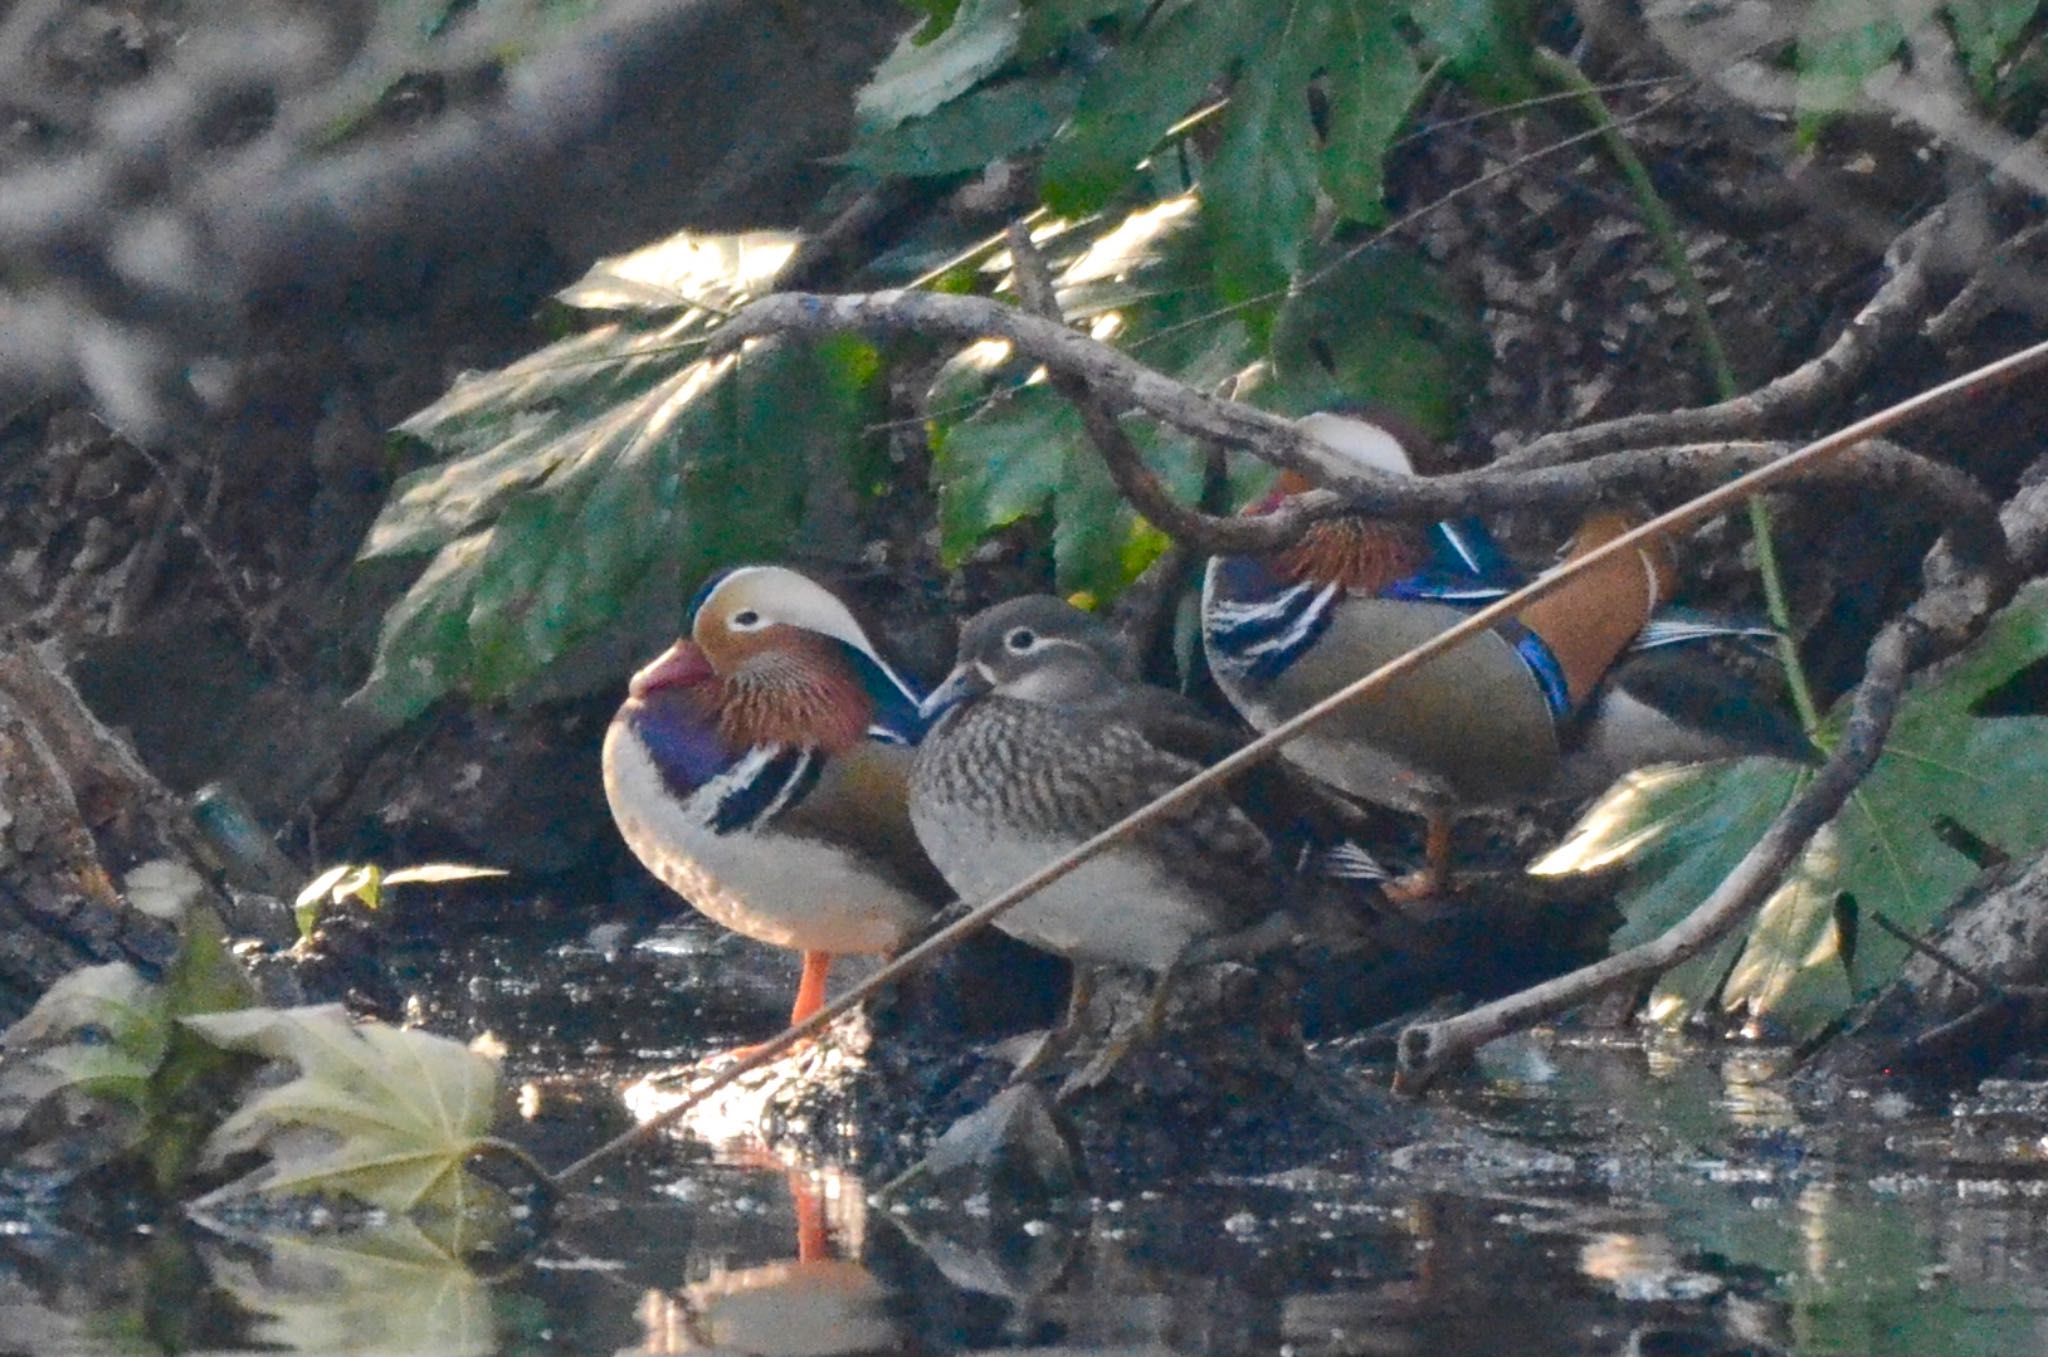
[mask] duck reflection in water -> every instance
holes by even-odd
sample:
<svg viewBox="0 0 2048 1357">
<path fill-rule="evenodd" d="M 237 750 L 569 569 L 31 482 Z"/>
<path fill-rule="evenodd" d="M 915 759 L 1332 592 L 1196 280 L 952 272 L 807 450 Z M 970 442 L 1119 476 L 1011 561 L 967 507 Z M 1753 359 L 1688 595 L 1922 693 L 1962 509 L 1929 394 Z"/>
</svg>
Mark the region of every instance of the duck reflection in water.
<svg viewBox="0 0 2048 1357">
<path fill-rule="evenodd" d="M 901 1350 L 907 1337 L 886 1309 L 887 1291 L 868 1270 L 850 1258 L 859 1254 L 865 1229 L 865 1202 L 859 1181 L 836 1169 L 787 1165 L 758 1144 L 726 1149 L 727 1161 L 744 1167 L 779 1169 L 785 1174 L 796 1224 L 795 1257 L 734 1269 L 716 1269 L 705 1279 L 672 1291 L 649 1291 L 637 1309 L 645 1334 L 641 1346 L 624 1351 L 619 1357 L 665 1357 L 669 1354 L 720 1352 L 756 1354 L 760 1357 L 815 1357 Z"/>
</svg>

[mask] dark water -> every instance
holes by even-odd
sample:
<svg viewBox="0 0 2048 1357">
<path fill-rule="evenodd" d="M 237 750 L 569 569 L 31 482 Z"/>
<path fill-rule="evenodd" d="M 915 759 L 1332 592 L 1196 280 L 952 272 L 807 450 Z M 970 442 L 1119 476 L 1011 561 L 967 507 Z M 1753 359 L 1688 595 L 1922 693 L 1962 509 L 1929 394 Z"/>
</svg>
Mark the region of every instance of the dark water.
<svg viewBox="0 0 2048 1357">
<path fill-rule="evenodd" d="M 1916 1111 L 1883 1096 L 1799 1107 L 1770 1083 L 1760 1055 L 1550 1037 L 1495 1049 L 1479 1074 L 1444 1095 L 1430 1134 L 1401 1150 L 1257 1176 L 1214 1176 L 1080 1202 L 1067 1212 L 1007 1221 L 985 1200 L 883 1206 L 857 1165 L 784 1160 L 740 1134 L 751 1110 L 743 1095 L 696 1119 L 690 1137 L 631 1161 L 572 1202 L 540 1252 L 494 1276 L 452 1265 L 404 1225 L 258 1241 L 160 1225 L 87 1240 L 65 1227 L 56 1203 L 0 1202 L 0 1353 L 308 1352 L 344 1354 L 950 1352 L 1499 1354 L 2024 1354 L 2048 1350 L 2048 1099 L 2037 1085 L 1999 1085 L 1947 1114 Z M 772 1000 L 773 979 L 730 980 L 729 952 L 687 938 L 662 954 L 672 1011 L 656 1020 L 605 982 L 608 962 L 583 948 L 558 952 L 548 966 L 484 963 L 435 1009 L 438 1026 L 507 1025 L 568 1006 L 546 1041 L 513 1043 L 509 1066 L 535 1149 L 558 1163 L 618 1121 L 622 1096 L 643 1109 L 658 1100 L 618 1075 L 682 1055 L 632 1025 L 723 1038 L 719 1023 Z"/>
</svg>

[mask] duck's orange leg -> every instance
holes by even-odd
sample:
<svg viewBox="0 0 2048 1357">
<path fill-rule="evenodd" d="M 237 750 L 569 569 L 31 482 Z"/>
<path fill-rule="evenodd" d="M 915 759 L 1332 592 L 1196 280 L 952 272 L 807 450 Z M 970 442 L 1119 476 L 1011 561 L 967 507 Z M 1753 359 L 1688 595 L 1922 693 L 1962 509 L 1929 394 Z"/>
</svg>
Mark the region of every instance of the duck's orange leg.
<svg viewBox="0 0 2048 1357">
<path fill-rule="evenodd" d="M 805 951 L 802 973 L 788 1025 L 794 1026 L 816 1013 L 825 1003 L 826 983 L 832 960 L 831 953 Z M 768 1043 L 759 1041 L 716 1053 L 710 1057 L 723 1060 L 742 1060 L 752 1057 Z M 806 1038 L 791 1049 L 799 1049 L 811 1039 Z"/>
<path fill-rule="evenodd" d="M 787 1180 L 795 1213 L 797 1230 L 797 1262 L 816 1262 L 832 1258 L 829 1225 L 824 1201 L 812 1185 L 810 1175 L 800 1168 L 792 1167 L 787 1170 Z"/>
<path fill-rule="evenodd" d="M 1452 840 L 1452 822 L 1448 815 L 1426 812 L 1425 855 L 1423 869 L 1389 882 L 1382 888 L 1388 900 L 1396 904 L 1403 904 L 1430 899 L 1442 893 L 1448 883 Z"/>
<path fill-rule="evenodd" d="M 826 983 L 833 955 L 825 952 L 805 951 L 803 955 L 803 966 L 801 979 L 789 1021 L 792 1026 L 805 1021 L 823 1007 L 826 999 Z"/>
</svg>

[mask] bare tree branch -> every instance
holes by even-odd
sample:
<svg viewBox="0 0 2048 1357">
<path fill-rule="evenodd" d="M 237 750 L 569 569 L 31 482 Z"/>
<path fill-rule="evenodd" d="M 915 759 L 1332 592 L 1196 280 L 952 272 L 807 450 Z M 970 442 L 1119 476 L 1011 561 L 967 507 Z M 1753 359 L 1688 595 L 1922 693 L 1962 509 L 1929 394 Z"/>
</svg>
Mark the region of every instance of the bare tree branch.
<svg viewBox="0 0 2048 1357">
<path fill-rule="evenodd" d="M 1255 553 L 1279 549 L 1298 541 L 1314 518 L 1294 505 L 1283 506 L 1280 513 L 1250 517 L 1212 515 L 1180 503 L 1145 462 L 1141 452 L 1106 402 L 1084 378 L 1069 371 L 1053 370 L 1050 377 L 1055 387 L 1074 407 L 1121 496 L 1170 538 L 1205 555 Z M 1013 223 L 1007 234 L 1018 296 L 1029 312 L 1065 328 L 1054 286 L 1043 257 L 1021 223 Z M 1334 503 L 1319 507 L 1333 511 L 1346 506 Z"/>
<path fill-rule="evenodd" d="M 1740 397 L 1695 409 L 1627 416 L 1542 437 L 1499 459 L 1498 467 L 1527 467 L 1579 460 L 1617 449 L 1675 442 L 1702 442 L 1745 437 L 1787 427 L 1844 395 L 1876 361 L 1914 333 L 1927 311 L 1937 242 L 1949 219 L 1949 210 L 1940 207 L 1896 238 L 1885 255 L 1888 278 L 1828 348 L 1803 365 Z"/>
<path fill-rule="evenodd" d="M 713 336 L 710 353 L 732 352 L 751 339 L 778 334 L 824 335 L 850 330 L 879 335 L 910 334 L 963 341 L 997 338 L 1089 393 L 1103 417 L 1088 425 L 1124 494 L 1162 530 L 1200 550 L 1229 553 L 1267 551 L 1296 541 L 1306 522 L 1356 511 L 1414 522 L 1531 508 L 1578 509 L 1614 495 L 1646 495 L 1661 499 L 1704 490 L 1775 461 L 1790 444 L 1724 443 L 1642 448 L 1563 465 L 1506 465 L 1430 478 L 1403 477 L 1340 464 L 1289 420 L 1191 388 L 1070 327 L 989 298 L 906 291 L 865 294 L 775 294 L 745 305 Z M 1245 519 L 1210 516 L 1178 504 L 1148 471 L 1113 416 L 1128 409 L 1140 411 L 1184 432 L 1242 450 L 1331 488 L 1303 496 L 1274 514 Z M 1877 439 L 1811 471 L 1811 477 L 1912 499 L 1943 525 L 1958 556 L 1991 570 L 2004 568 L 2004 548 L 1993 501 L 1965 474 Z"/>
<path fill-rule="evenodd" d="M 1865 676 L 1855 691 L 1843 739 L 1812 781 L 1778 816 L 1736 867 L 1692 913 L 1657 938 L 1602 961 L 1448 1019 L 1411 1025 L 1399 1037 L 1395 1088 L 1417 1094 L 1450 1066 L 1479 1047 L 1611 992 L 1636 987 L 1701 953 L 1747 919 L 1775 889 L 1811 839 L 1838 812 L 1875 763 L 1896 712 L 1912 658 L 1926 633 L 1915 623 L 1903 619 L 1883 629 L 1870 649 Z"/>
<path fill-rule="evenodd" d="M 2021 306 L 2038 319 L 2048 317 L 2048 298 L 2022 259 L 2048 236 L 2048 222 L 2037 222 L 2009 236 L 1989 252 L 1958 294 L 1926 321 L 1922 331 L 1928 340 L 1945 350 L 1961 343 L 1973 328 L 2000 306 Z"/>
</svg>

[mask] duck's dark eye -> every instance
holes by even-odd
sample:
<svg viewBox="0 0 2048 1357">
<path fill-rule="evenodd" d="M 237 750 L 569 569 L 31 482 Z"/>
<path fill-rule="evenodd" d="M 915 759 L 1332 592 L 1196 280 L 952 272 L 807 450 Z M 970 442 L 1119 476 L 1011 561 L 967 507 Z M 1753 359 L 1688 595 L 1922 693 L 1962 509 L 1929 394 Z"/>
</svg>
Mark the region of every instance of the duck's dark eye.
<svg viewBox="0 0 2048 1357">
<path fill-rule="evenodd" d="M 735 613 L 731 619 L 731 625 L 740 628 L 752 628 L 760 625 L 762 620 L 760 615 L 756 610 L 747 609 Z"/>
<path fill-rule="evenodd" d="M 1022 653 L 1030 651 L 1036 644 L 1038 639 L 1033 631 L 1027 628 L 1016 628 L 1005 637 L 1005 643 L 1012 652 Z"/>
</svg>

